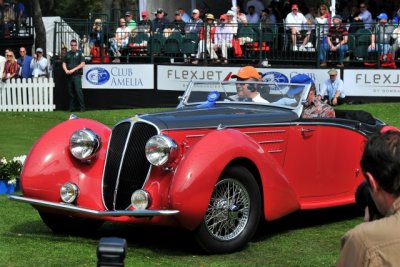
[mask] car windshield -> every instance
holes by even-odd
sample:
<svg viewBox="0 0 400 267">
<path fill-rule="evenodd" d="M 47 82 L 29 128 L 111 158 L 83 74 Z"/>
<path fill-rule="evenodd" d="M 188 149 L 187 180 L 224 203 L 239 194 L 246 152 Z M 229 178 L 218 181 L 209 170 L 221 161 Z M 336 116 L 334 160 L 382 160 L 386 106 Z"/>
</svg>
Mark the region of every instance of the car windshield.
<svg viewBox="0 0 400 267">
<path fill-rule="evenodd" d="M 244 104 L 276 106 L 292 109 L 299 109 L 306 100 L 310 84 L 299 84 L 279 83 L 257 82 L 242 81 L 216 82 L 195 82 L 191 81 L 189 84 L 181 100 L 179 107 L 213 107 L 217 105 L 230 104 Z"/>
</svg>

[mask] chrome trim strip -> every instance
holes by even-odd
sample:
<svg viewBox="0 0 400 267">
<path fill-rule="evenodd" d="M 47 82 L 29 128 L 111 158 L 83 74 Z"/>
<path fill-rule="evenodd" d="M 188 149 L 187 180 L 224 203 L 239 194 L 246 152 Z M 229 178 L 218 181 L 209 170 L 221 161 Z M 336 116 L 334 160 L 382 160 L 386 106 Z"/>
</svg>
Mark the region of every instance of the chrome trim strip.
<svg viewBox="0 0 400 267">
<path fill-rule="evenodd" d="M 268 151 L 268 153 L 279 153 L 284 151 L 282 150 L 272 150 Z"/>
<path fill-rule="evenodd" d="M 197 134 L 199 135 L 186 135 L 186 138 L 196 138 L 203 137 L 206 135 L 202 134 Z"/>
<path fill-rule="evenodd" d="M 288 130 L 280 129 L 282 130 L 278 130 L 262 131 L 247 132 L 243 132 L 243 133 L 248 134 L 261 134 L 276 133 L 280 133 L 285 132 Z"/>
<path fill-rule="evenodd" d="M 260 141 L 257 143 L 262 144 L 269 144 L 278 143 L 282 143 L 285 141 L 283 140 L 271 140 L 269 141 Z"/>
<path fill-rule="evenodd" d="M 94 210 L 73 206 L 69 204 L 57 203 L 29 198 L 21 196 L 13 195 L 9 195 L 8 198 L 12 200 L 39 206 L 52 208 L 60 210 L 94 216 L 97 217 L 103 217 L 107 216 L 112 217 L 126 216 L 135 217 L 163 216 L 170 216 L 174 215 L 179 214 L 180 210 L 130 210 L 108 211 L 102 211 Z"/>
</svg>

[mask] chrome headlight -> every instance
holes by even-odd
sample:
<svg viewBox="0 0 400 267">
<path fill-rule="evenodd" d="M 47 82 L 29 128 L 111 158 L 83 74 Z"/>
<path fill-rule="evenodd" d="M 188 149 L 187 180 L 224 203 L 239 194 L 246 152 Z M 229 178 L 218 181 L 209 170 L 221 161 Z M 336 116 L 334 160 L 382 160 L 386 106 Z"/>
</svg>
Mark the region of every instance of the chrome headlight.
<svg viewBox="0 0 400 267">
<path fill-rule="evenodd" d="M 76 199 L 78 197 L 79 191 L 78 187 L 76 184 L 72 183 L 65 183 L 60 189 L 60 196 L 63 202 L 68 203 L 73 203 Z"/>
<path fill-rule="evenodd" d="M 149 194 L 145 191 L 140 189 L 141 190 L 137 190 L 132 194 L 131 199 L 131 203 L 133 207 L 137 210 L 143 210 L 148 208 L 150 204 L 150 198 Z"/>
<path fill-rule="evenodd" d="M 147 160 L 153 165 L 158 166 L 162 166 L 172 162 L 175 160 L 178 154 L 178 149 L 177 145 L 174 140 L 164 135 L 155 135 L 148 140 L 145 147 L 145 152 Z"/>
<path fill-rule="evenodd" d="M 101 143 L 100 137 L 90 129 L 81 129 L 74 132 L 70 138 L 69 146 L 71 154 L 76 158 L 83 161 L 91 159 L 95 154 L 99 148 Z"/>
</svg>

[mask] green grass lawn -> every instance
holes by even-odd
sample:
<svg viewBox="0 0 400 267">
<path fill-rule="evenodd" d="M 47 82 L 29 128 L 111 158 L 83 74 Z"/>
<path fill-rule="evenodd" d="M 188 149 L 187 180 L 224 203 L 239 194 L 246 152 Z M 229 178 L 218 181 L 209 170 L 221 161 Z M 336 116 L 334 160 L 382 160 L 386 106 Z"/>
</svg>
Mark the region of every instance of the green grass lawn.
<svg viewBox="0 0 400 267">
<path fill-rule="evenodd" d="M 128 251 L 124 266 L 334 266 L 340 251 L 340 237 L 348 230 L 362 221 L 361 213 L 355 206 L 350 206 L 314 211 L 306 211 L 298 212 L 279 220 L 261 225 L 256 235 L 246 248 L 239 252 L 226 255 L 204 255 L 197 247 L 189 234 L 183 230 L 112 223 L 107 223 L 93 236 L 69 236 L 53 234 L 42 222 L 36 210 L 26 204 L 10 201 L 4 195 L 0 195 L 0 266 L 95 266 L 97 260 L 96 249 L 100 237 L 118 236 L 128 240 Z M 50 112 L 48 113 L 0 113 L 0 155 L 9 158 L 23 154 L 27 154 L 36 139 L 49 128 L 68 118 L 69 112 Z M 384 104 L 346 105 L 340 109 L 360 109 L 368 111 L 389 124 L 400 127 L 400 103 L 386 103 Z M 94 119 L 111 126 L 121 119 L 139 113 L 151 112 L 155 109 L 143 110 L 117 110 L 89 111 L 78 115 Z"/>
</svg>

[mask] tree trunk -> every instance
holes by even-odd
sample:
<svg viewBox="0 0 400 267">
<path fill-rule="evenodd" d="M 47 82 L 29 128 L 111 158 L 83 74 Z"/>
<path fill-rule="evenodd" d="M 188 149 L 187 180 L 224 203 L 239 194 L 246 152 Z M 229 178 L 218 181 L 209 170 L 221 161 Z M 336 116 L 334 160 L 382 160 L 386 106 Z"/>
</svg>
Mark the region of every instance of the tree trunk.
<svg viewBox="0 0 400 267">
<path fill-rule="evenodd" d="M 102 12 L 103 14 L 107 14 L 109 19 L 111 18 L 111 12 L 112 8 L 113 0 L 102 0 L 102 9 L 103 7 Z"/>
<path fill-rule="evenodd" d="M 46 56 L 46 32 L 44 24 L 42 18 L 42 13 L 40 5 L 39 0 L 33 0 L 33 21 L 35 29 L 35 49 L 39 47 L 43 49 L 44 50 L 43 55 Z"/>
</svg>

